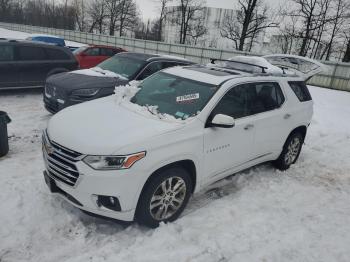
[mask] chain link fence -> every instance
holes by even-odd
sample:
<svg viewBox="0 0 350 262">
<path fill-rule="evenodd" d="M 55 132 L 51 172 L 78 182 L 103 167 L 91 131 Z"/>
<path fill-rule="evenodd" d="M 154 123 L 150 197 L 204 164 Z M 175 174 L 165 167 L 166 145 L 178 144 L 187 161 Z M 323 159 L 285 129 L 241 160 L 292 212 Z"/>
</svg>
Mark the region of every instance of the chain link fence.
<svg viewBox="0 0 350 262">
<path fill-rule="evenodd" d="M 194 46 L 174 44 L 130 38 L 112 36 L 76 31 L 27 25 L 4 23 L 0 22 L 0 27 L 11 30 L 32 33 L 38 33 L 54 35 L 62 37 L 67 40 L 87 44 L 96 44 L 117 46 L 124 48 L 129 51 L 148 53 L 154 53 L 178 56 L 185 58 L 198 63 L 208 63 L 210 58 L 227 59 L 234 56 L 243 55 L 260 55 L 248 52 L 242 52 L 234 50 L 196 47 Z M 322 62 L 328 66 L 327 71 L 312 78 L 308 84 L 334 89 L 341 90 L 350 91 L 350 63 L 333 62 L 326 61 Z"/>
</svg>

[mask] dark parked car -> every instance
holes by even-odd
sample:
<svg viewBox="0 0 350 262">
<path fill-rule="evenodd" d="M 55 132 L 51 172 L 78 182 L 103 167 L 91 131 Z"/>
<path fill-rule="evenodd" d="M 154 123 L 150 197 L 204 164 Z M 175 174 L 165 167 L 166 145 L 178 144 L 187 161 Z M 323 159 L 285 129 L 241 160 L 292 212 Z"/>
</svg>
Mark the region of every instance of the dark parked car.
<svg viewBox="0 0 350 262">
<path fill-rule="evenodd" d="M 67 73 L 56 74 L 48 78 L 45 86 L 44 101 L 46 109 L 51 113 L 55 113 L 69 106 L 83 102 L 111 95 L 114 93 L 115 86 L 124 85 L 133 80 L 142 80 L 156 72 L 169 67 L 194 64 L 187 60 L 176 57 L 150 54 L 123 52 L 116 55 L 106 60 L 95 67 L 90 69 L 79 70 Z"/>
<path fill-rule="evenodd" d="M 0 90 L 18 88 L 23 88 L 44 87 L 46 78 L 51 75 L 78 69 L 78 63 L 74 56 L 69 49 L 57 46 L 27 41 L 2 39 L 0 42 Z"/>
</svg>

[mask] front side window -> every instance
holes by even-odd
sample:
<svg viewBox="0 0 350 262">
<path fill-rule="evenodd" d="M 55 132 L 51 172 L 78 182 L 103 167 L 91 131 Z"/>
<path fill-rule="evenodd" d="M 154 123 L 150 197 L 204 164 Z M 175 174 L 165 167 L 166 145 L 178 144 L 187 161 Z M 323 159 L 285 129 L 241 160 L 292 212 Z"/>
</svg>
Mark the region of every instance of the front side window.
<svg viewBox="0 0 350 262">
<path fill-rule="evenodd" d="M 0 61 L 13 61 L 14 59 L 14 50 L 13 46 L 7 45 L 9 46 L 5 45 L 1 45 L 0 48 Z"/>
<path fill-rule="evenodd" d="M 91 56 L 100 56 L 100 49 L 98 48 L 90 48 L 84 52 L 86 55 Z"/>
<path fill-rule="evenodd" d="M 159 113 L 168 114 L 180 119 L 187 119 L 187 118 L 198 114 L 206 105 L 219 87 L 217 86 L 204 83 L 188 79 L 162 72 L 159 72 L 144 80 L 140 86 L 141 90 L 131 99 L 131 102 L 143 106 L 156 106 Z"/>
<path fill-rule="evenodd" d="M 20 60 L 29 61 L 35 61 L 42 60 L 46 60 L 46 54 L 43 48 L 39 47 L 24 46 L 20 46 L 19 49 L 19 54 Z"/>
<path fill-rule="evenodd" d="M 123 56 L 114 56 L 97 65 L 97 67 L 101 68 L 105 70 L 108 70 L 129 79 L 133 79 L 136 75 L 143 67 L 145 63 L 144 61 L 127 57 Z"/>
<path fill-rule="evenodd" d="M 305 82 L 297 81 L 293 81 L 295 82 L 288 82 L 296 96 L 298 97 L 299 101 L 303 102 L 312 100 L 312 98 L 306 85 Z"/>
</svg>

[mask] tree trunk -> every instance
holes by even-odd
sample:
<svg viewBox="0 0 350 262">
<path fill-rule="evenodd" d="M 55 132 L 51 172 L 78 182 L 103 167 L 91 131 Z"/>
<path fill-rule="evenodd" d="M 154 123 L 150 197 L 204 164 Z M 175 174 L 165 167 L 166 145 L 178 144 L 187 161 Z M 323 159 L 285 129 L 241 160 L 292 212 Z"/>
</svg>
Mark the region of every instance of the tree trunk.
<svg viewBox="0 0 350 262">
<path fill-rule="evenodd" d="M 346 50 L 342 61 L 345 62 L 350 62 L 350 39 L 349 37 Z"/>
</svg>

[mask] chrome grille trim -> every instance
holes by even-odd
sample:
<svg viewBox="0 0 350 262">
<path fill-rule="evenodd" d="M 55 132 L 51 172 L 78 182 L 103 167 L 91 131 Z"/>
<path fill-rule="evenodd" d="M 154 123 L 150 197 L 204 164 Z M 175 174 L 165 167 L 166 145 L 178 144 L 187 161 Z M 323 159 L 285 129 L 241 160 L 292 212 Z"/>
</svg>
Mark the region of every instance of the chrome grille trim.
<svg viewBox="0 0 350 262">
<path fill-rule="evenodd" d="M 84 156 L 84 155 L 64 147 L 54 142 L 49 140 L 46 130 L 43 134 L 42 142 L 43 144 L 43 154 L 46 167 L 49 176 L 54 179 L 72 187 L 76 186 L 80 176 L 79 172 L 76 166 L 76 162 L 80 161 Z"/>
</svg>

